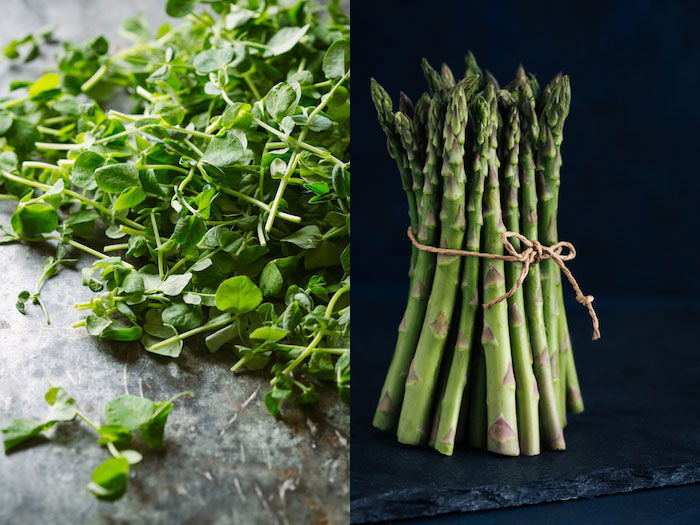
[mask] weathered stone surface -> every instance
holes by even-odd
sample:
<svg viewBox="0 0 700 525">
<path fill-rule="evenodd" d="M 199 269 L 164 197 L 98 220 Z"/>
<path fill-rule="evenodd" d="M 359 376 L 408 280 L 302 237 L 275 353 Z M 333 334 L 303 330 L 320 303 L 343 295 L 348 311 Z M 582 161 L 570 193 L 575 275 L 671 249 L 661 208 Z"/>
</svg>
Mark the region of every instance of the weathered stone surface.
<svg viewBox="0 0 700 525">
<path fill-rule="evenodd" d="M 45 326 L 38 306 L 27 305 L 28 316 L 19 315 L 14 306 L 18 291 L 35 287 L 43 257 L 52 251 L 39 245 L 13 245 L 0 247 L 0 422 L 19 416 L 43 416 L 47 410 L 43 398 L 49 380 L 66 388 L 80 403 L 85 412 L 99 420 L 104 401 L 128 391 L 161 401 L 182 390 L 195 390 L 196 398 L 178 400 L 167 427 L 164 451 L 145 454 L 144 461 L 133 468 L 126 497 L 115 503 L 98 502 L 86 489 L 92 469 L 109 454 L 94 443 L 93 434 L 82 424 L 70 423 L 50 432 L 48 442 L 0 458 L 0 523 L 210 523 L 214 524 L 285 523 L 343 524 L 348 521 L 349 469 L 349 410 L 330 389 L 321 406 L 311 412 L 292 410 L 286 423 L 273 420 L 263 405 L 262 396 L 268 386 L 268 378 L 255 373 L 231 374 L 228 370 L 235 358 L 222 350 L 213 356 L 198 342 L 186 346 L 181 357 L 173 360 L 147 354 L 138 344 L 102 342 L 71 326 L 81 315 L 70 305 L 89 298 L 91 291 L 81 286 L 80 272 L 67 269 L 46 284 L 43 293 L 53 324 Z M 0 30 L 3 42 L 51 24 L 60 38 L 83 39 L 102 33 L 113 39 L 123 18 L 144 10 L 154 27 L 165 20 L 162 0 L 78 0 L 57 2 L 50 0 L 8 0 L 2 3 Z M 46 61 L 17 65 L 0 60 L 0 90 L 5 91 L 11 79 L 33 79 L 46 66 Z M 12 204 L 0 200 L 0 224 L 8 225 Z"/>
</svg>

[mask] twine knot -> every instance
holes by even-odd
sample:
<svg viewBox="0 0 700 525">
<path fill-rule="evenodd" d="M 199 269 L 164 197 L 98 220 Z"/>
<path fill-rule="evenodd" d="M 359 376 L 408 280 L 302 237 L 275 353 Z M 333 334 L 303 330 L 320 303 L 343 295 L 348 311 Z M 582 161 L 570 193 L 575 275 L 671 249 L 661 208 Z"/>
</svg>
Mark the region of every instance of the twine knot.
<svg viewBox="0 0 700 525">
<path fill-rule="evenodd" d="M 566 241 L 560 241 L 550 246 L 543 245 L 536 239 L 529 239 L 517 232 L 507 231 L 501 234 L 501 240 L 508 255 L 484 253 L 474 251 L 439 248 L 422 244 L 417 241 L 410 226 L 407 234 L 412 243 L 417 249 L 442 255 L 465 256 L 470 256 L 514 262 L 518 262 L 523 264 L 520 274 L 511 289 L 501 296 L 484 304 L 484 308 L 488 308 L 513 296 L 518 289 L 523 283 L 529 272 L 530 266 L 550 258 L 559 266 L 571 285 L 576 295 L 576 301 L 587 308 L 593 324 L 593 341 L 600 338 L 599 320 L 592 304 L 595 298 L 591 295 L 585 295 L 571 272 L 566 265 L 566 261 L 570 261 L 576 257 L 576 251 L 573 245 Z M 524 248 L 519 252 L 510 240 L 514 237 Z"/>
</svg>

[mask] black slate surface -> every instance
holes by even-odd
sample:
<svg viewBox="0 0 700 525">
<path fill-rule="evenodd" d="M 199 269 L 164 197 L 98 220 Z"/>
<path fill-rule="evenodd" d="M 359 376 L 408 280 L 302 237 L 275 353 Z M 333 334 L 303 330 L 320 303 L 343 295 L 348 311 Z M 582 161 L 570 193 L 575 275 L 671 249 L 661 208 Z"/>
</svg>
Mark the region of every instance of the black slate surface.
<svg viewBox="0 0 700 525">
<path fill-rule="evenodd" d="M 567 452 L 546 452 L 537 457 L 507 458 L 459 447 L 453 457 L 445 457 L 430 449 L 399 445 L 392 434 L 385 434 L 371 427 L 371 420 L 381 383 L 393 349 L 394 331 L 384 319 L 401 311 L 396 290 L 354 288 L 354 369 L 364 371 L 356 375 L 352 413 L 351 520 L 356 523 L 557 501 L 700 481 L 700 415 L 697 409 L 697 385 L 700 374 L 695 331 L 700 308 L 690 301 L 670 298 L 598 298 L 598 311 L 602 320 L 603 338 L 597 343 L 590 342 L 590 326 L 584 310 L 573 304 L 568 308 L 586 411 L 570 418 L 566 430 Z"/>
</svg>

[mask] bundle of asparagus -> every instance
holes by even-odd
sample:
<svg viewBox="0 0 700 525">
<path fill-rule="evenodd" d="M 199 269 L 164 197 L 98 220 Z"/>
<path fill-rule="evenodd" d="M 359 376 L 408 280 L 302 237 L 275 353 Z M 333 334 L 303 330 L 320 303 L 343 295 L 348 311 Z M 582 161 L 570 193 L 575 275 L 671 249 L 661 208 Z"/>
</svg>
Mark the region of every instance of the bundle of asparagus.
<svg viewBox="0 0 700 525">
<path fill-rule="evenodd" d="M 410 271 L 410 290 L 395 349 L 374 418 L 374 426 L 384 430 L 396 429 L 400 443 L 429 444 L 443 454 L 451 455 L 457 440 L 504 455 L 539 455 L 541 445 L 553 450 L 565 450 L 564 429 L 567 414 L 584 411 L 564 308 L 560 268 L 552 257 L 536 258 L 521 282 L 522 262 L 488 257 L 504 255 L 505 231 L 519 233 L 509 243 L 518 254 L 525 246 L 552 247 L 558 242 L 557 221 L 563 126 L 570 107 L 569 77 L 559 74 L 541 92 L 537 80 L 519 67 L 515 79 L 503 90 L 488 72 L 482 72 L 469 52 L 465 76 L 457 82 L 447 65 L 437 72 L 424 59 L 423 70 L 430 89 L 415 104 L 402 92 L 396 114 L 389 95 L 373 78 L 371 88 L 379 122 L 388 139 L 389 153 L 396 161 L 408 202 L 411 236 L 414 243 Z M 480 256 L 466 256 L 448 250 L 467 250 Z M 590 309 L 591 296 L 582 299 Z"/>
</svg>

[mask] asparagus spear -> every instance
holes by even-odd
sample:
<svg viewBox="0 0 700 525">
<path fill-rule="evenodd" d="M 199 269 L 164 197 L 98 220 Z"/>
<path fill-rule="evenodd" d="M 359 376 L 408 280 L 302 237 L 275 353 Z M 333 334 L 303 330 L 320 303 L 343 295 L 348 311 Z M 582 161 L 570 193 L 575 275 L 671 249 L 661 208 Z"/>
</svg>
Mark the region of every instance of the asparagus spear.
<svg viewBox="0 0 700 525">
<path fill-rule="evenodd" d="M 569 110 L 570 98 L 570 89 L 568 77 L 559 75 L 544 89 L 540 119 L 540 136 L 538 170 L 540 217 L 540 238 L 546 245 L 552 245 L 558 241 L 557 223 L 560 158 L 559 150 L 563 139 L 563 126 Z M 548 259 L 542 262 L 542 277 L 544 301 L 545 321 L 551 358 L 553 380 L 558 399 L 559 412 L 562 424 L 565 424 L 566 411 L 565 396 L 565 380 L 561 373 L 562 368 L 559 357 L 560 340 L 559 335 L 559 315 L 566 315 L 560 312 L 560 299 L 556 283 L 560 278 L 560 269 L 553 260 Z"/>
<path fill-rule="evenodd" d="M 406 309 L 398 330 L 398 336 L 393 357 L 384 384 L 373 422 L 374 426 L 383 430 L 388 430 L 395 427 L 400 411 L 403 398 L 408 366 L 415 352 L 416 346 L 425 315 L 426 307 L 435 268 L 435 254 L 425 251 L 418 251 Z M 435 243 L 437 236 L 437 207 L 439 203 L 437 198 L 440 181 L 439 167 L 441 163 L 441 139 L 439 131 L 443 126 L 445 103 L 444 98 L 438 94 L 431 100 L 427 136 L 429 140 L 427 144 L 427 154 L 423 172 L 424 178 L 423 196 L 418 230 L 415 233 L 419 242 L 430 245 Z"/>
<path fill-rule="evenodd" d="M 481 340 L 484 351 L 486 372 L 487 430 L 487 449 L 496 453 L 515 456 L 520 454 L 518 434 L 515 392 L 516 387 L 513 369 L 508 324 L 508 308 L 506 302 L 500 302 L 485 310 Z M 501 215 L 500 192 L 498 176 L 499 161 L 497 153 L 498 143 L 498 110 L 494 85 L 489 82 L 486 92 L 486 99 L 490 107 L 491 130 L 489 139 L 490 145 L 488 156 L 488 175 L 485 186 L 483 201 L 483 243 L 485 252 L 493 254 L 503 254 L 501 235 L 505 230 Z M 503 261 L 492 259 L 486 259 L 481 266 L 484 302 L 488 302 L 506 293 Z"/>
<path fill-rule="evenodd" d="M 486 373 L 483 349 L 481 345 L 477 344 L 472 352 L 472 362 L 470 366 L 469 405 L 469 417 L 468 440 L 470 446 L 476 448 L 486 449 Z"/>
<path fill-rule="evenodd" d="M 453 74 L 451 70 L 447 64 L 443 63 L 441 66 L 441 70 L 440 72 L 442 83 L 445 88 L 450 88 L 455 86 L 455 79 Z"/>
<path fill-rule="evenodd" d="M 524 283 L 524 294 L 526 303 L 527 321 L 534 364 L 534 370 L 540 395 L 539 411 L 542 429 L 542 438 L 547 447 L 556 450 L 566 449 L 557 404 L 557 398 L 553 383 L 544 317 L 540 269 L 539 265 L 532 265 Z M 519 163 L 522 192 L 521 202 L 522 232 L 527 239 L 538 240 L 538 208 L 535 175 L 535 147 L 539 132 L 539 125 L 535 110 L 535 98 L 532 90 L 532 86 L 521 66 L 517 73 L 516 78 L 522 137 L 520 143 L 520 156 Z"/>
<path fill-rule="evenodd" d="M 443 82 L 441 75 L 431 66 L 427 59 L 423 58 L 421 62 L 422 70 L 430 91 L 433 95 L 442 91 L 447 87 Z"/>
<path fill-rule="evenodd" d="M 508 299 L 510 337 L 515 374 L 518 432 L 521 452 L 526 455 L 537 455 L 540 451 L 540 440 L 538 412 L 539 393 L 533 370 L 532 356 L 526 320 L 526 312 L 522 288 L 518 288 L 513 296 Z M 509 231 L 520 232 L 519 195 L 519 177 L 518 173 L 520 132 L 519 114 L 513 97 L 508 91 L 500 91 L 499 97 L 504 117 L 503 141 L 502 148 L 503 214 L 505 226 Z M 522 263 L 506 263 L 505 268 L 507 289 L 515 285 L 522 268 Z M 511 241 L 516 250 L 520 250 L 520 242 L 516 239 Z"/>
<path fill-rule="evenodd" d="M 574 361 L 567 321 L 565 315 L 560 315 L 560 334 L 562 338 L 560 352 L 565 356 L 564 360 L 565 366 L 566 400 L 568 411 L 575 414 L 583 412 L 584 406 Z M 563 299 L 560 305 L 560 311 L 564 312 Z"/>
<path fill-rule="evenodd" d="M 410 444 L 419 444 L 427 438 L 427 426 L 433 399 L 433 393 L 453 312 L 461 262 L 461 257 L 439 255 L 437 261 L 434 280 L 416 352 L 410 366 L 397 433 L 399 441 Z M 462 247 L 465 225 L 463 198 L 465 182 L 464 157 L 465 130 L 468 117 L 466 84 L 463 80 L 451 93 L 443 130 L 444 151 L 441 174 L 443 181 L 443 196 L 440 216 L 441 224 L 440 247 L 458 249 Z"/>
<path fill-rule="evenodd" d="M 388 94 L 378 82 L 372 78 L 371 81 L 371 94 L 376 109 L 379 122 L 387 138 L 387 143 L 389 154 L 396 162 L 398 167 L 403 188 L 407 195 L 410 224 L 412 228 L 417 228 L 418 222 L 417 203 L 412 188 L 412 179 L 409 171 L 407 159 L 400 142 L 400 138 L 396 132 L 395 127 L 393 109 L 393 105 Z"/>
<path fill-rule="evenodd" d="M 480 88 L 483 84 L 485 79 L 483 73 L 481 69 L 478 65 L 474 56 L 472 52 L 469 50 L 465 56 L 465 77 L 472 75 L 478 75 L 481 79 Z"/>
<path fill-rule="evenodd" d="M 466 257 L 464 261 L 461 281 L 462 301 L 457 338 L 446 384 L 437 412 L 438 426 L 436 435 L 435 448 L 443 454 L 451 455 L 453 451 L 456 431 L 464 390 L 468 375 L 468 369 L 474 337 L 475 316 L 480 304 L 479 299 L 479 259 L 475 257 Z M 490 117 L 489 108 L 485 100 L 477 98 L 472 110 L 476 130 L 474 136 L 473 168 L 470 175 L 467 210 L 466 250 L 479 251 L 482 222 L 482 199 L 486 175 L 488 170 L 487 159 L 489 149 Z M 478 77 L 470 76 L 473 82 L 478 82 Z"/>
</svg>

